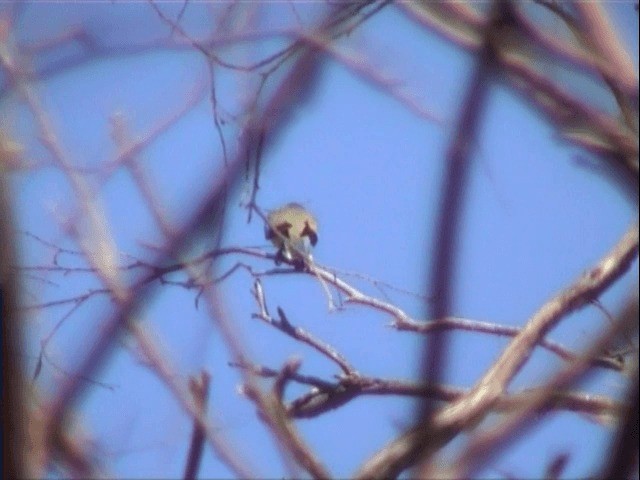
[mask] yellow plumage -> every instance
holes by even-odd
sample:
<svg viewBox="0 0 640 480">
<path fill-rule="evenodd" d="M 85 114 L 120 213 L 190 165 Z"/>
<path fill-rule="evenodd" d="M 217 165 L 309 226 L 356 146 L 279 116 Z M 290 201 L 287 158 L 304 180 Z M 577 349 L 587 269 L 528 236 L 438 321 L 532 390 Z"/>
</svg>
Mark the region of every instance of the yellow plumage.
<svg viewBox="0 0 640 480">
<path fill-rule="evenodd" d="M 276 264 L 284 259 L 292 263 L 298 268 L 304 267 L 305 260 L 311 260 L 310 249 L 316 245 L 318 239 L 317 232 L 317 222 L 314 216 L 299 203 L 289 203 L 270 212 L 267 217 L 267 224 L 265 230 L 265 237 L 270 240 L 278 249 Z"/>
</svg>

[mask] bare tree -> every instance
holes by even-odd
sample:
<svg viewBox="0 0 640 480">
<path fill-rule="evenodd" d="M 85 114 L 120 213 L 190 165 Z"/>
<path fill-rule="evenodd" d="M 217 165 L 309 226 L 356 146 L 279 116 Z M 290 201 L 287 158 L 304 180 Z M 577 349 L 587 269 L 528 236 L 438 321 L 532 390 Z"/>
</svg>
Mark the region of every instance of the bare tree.
<svg viewBox="0 0 640 480">
<path fill-rule="evenodd" d="M 638 70 L 603 4 L 540 0 L 528 5 L 503 1 L 482 5 L 447 2 L 332 2 L 311 4 L 234 2 L 203 4 L 149 2 L 108 6 L 76 5 L 63 15 L 60 6 L 13 3 L 0 10 L 1 97 L 4 114 L 0 142 L 0 231 L 3 332 L 3 466 L 6 478 L 37 477 L 48 474 L 83 477 L 112 475 L 109 456 L 79 418 L 87 396 L 116 388 L 101 377 L 100 370 L 123 353 L 133 365 L 148 370 L 190 423 L 190 444 L 185 442 L 184 478 L 212 475 L 200 468 L 205 448 L 233 475 L 245 478 L 282 475 L 278 468 L 256 464 L 256 452 L 216 419 L 216 398 L 237 395 L 216 383 L 224 370 L 239 374 L 241 401 L 254 406 L 255 419 L 265 425 L 271 448 L 280 453 L 289 475 L 328 478 L 337 473 L 304 433 L 303 419 L 332 422 L 331 413 L 367 396 L 415 398 L 420 406 L 413 421 L 366 458 L 359 458 L 355 478 L 394 478 L 404 473 L 426 478 L 467 478 L 494 464 L 514 440 L 522 440 L 549 412 L 571 412 L 591 421 L 616 425 L 608 455 L 603 453 L 594 477 L 623 478 L 637 476 L 637 295 L 630 291 L 623 303 L 604 306 L 600 299 L 615 286 L 637 281 L 638 225 L 636 220 L 605 254 L 516 326 L 455 316 L 453 304 L 464 205 L 468 203 L 473 159 L 493 88 L 500 87 L 513 94 L 557 133 L 562 146 L 570 145 L 596 160 L 589 167 L 612 182 L 638 212 Z M 290 135 L 301 112 L 317 100 L 327 70 L 337 65 L 424 123 L 449 132 L 436 217 L 430 267 L 423 266 L 429 291 L 414 294 L 424 311 L 417 315 L 388 293 L 397 290 L 384 280 L 311 261 L 301 268 L 268 247 L 226 242 L 229 225 L 241 215 L 260 232 L 265 222 L 264 182 L 281 140 Z M 394 336 L 408 331 L 424 344 L 414 379 L 375 375 L 321 335 L 310 332 L 266 285 L 292 277 L 308 279 L 321 295 L 328 313 L 358 308 L 388 317 Z M 384 55 L 370 57 L 371 25 L 399 17 L 416 31 L 414 38 L 440 39 L 474 60 L 456 112 L 446 119 L 386 72 Z M 158 55 L 169 64 L 178 55 L 187 59 L 173 71 L 187 72 L 194 64 L 207 73 L 179 92 L 159 71 L 157 88 L 173 101 L 171 112 L 156 115 L 153 126 L 135 127 L 134 106 L 108 112 L 102 131 L 84 130 L 46 92 L 60 88 L 59 97 L 99 110 L 103 98 L 90 96 L 88 84 L 109 68 L 123 68 L 122 79 L 136 76 L 141 61 Z M 197 372 L 185 371 L 152 322 L 143 321 L 152 299 L 185 290 L 193 306 L 172 313 L 185 330 L 194 327 L 185 317 L 202 313 L 224 343 L 227 364 L 205 365 Z M 250 318 L 235 318 L 231 304 L 250 289 L 252 318 L 329 362 L 336 374 L 304 373 L 307 362 L 287 351 L 275 352 L 268 365 L 254 356 L 244 330 Z M 484 340 L 509 339 L 493 363 L 468 388 L 449 385 L 453 336 L 472 332 Z M 47 212 L 57 229 L 23 229 L 27 215 L 19 187 L 52 170 L 64 181 L 63 201 Z M 587 307 L 602 313 L 609 322 L 585 345 L 577 347 L 556 342 L 548 333 Z M 204 182 L 171 195 L 160 186 L 163 166 L 146 161 L 156 147 L 174 150 L 173 169 L 194 171 Z M 185 154 L 192 146 L 169 141 L 181 124 L 195 117 L 206 123 L 207 159 L 199 163 Z M 514 381 L 538 351 L 545 351 L 562 362 L 543 382 L 514 389 Z M 554 68 L 587 78 L 613 99 L 615 111 L 602 109 L 571 83 L 554 78 Z M 579 382 L 605 370 L 625 384 L 625 395 L 591 393 Z M 549 461 L 538 451 L 539 475 L 561 478 L 572 456 L 560 451 Z M 149 225 L 147 237 L 134 239 L 115 227 L 134 210 Z M 115 194 L 108 189 L 124 175 L 130 190 Z M 122 237 L 141 247 L 134 253 L 120 248 Z M 72 322 L 78 327 L 65 342 L 59 338 Z M 638 21 L 631 3 L 617 6 Z M 227 289 L 232 279 L 240 282 L 242 292 Z M 367 431 L 348 431 L 356 443 Z M 24 345 L 37 345 L 37 353 L 30 357 Z M 59 354 L 63 348 L 73 348 L 72 358 Z M 461 446 L 451 454 L 447 449 L 457 441 Z M 116 201 L 119 195 L 127 198 L 126 207 Z M 407 214 L 419 217 L 425 208 Z"/>
</svg>

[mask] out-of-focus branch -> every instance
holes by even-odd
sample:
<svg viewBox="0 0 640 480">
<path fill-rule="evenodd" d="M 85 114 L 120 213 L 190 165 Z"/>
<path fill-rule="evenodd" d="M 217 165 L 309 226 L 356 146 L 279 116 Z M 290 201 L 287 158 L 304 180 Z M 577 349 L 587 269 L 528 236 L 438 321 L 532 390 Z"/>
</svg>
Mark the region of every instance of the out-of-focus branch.
<svg viewBox="0 0 640 480">
<path fill-rule="evenodd" d="M 140 350 L 151 369 L 165 385 L 179 403 L 184 411 L 188 413 L 214 450 L 221 461 L 241 478 L 253 478 L 257 476 L 247 459 L 240 456 L 236 448 L 230 445 L 221 434 L 221 429 L 213 427 L 206 417 L 199 398 L 195 398 L 186 386 L 178 382 L 175 368 L 152 335 L 139 322 L 133 321 L 128 324 L 128 329 L 135 339 Z"/>
<path fill-rule="evenodd" d="M 266 132 L 268 141 L 264 142 L 263 149 L 273 144 L 282 130 L 288 123 L 294 110 L 305 100 L 316 78 L 321 59 L 316 50 L 311 48 L 303 51 L 272 95 L 246 124 L 239 142 L 236 155 L 230 161 L 224 175 L 212 186 L 210 195 L 204 198 L 187 218 L 182 227 L 157 250 L 157 257 L 147 263 L 154 265 L 163 264 L 163 259 L 175 258 L 180 250 L 188 243 L 192 235 L 208 222 L 212 214 L 220 208 L 228 185 L 235 183 L 241 171 L 245 157 L 245 152 L 254 149 L 258 138 Z M 89 374 L 97 367 L 108 351 L 118 331 L 126 324 L 132 312 L 140 306 L 148 291 L 146 287 L 155 272 L 136 275 L 125 296 L 119 298 L 117 310 L 107 321 L 79 367 L 77 375 L 65 379 L 48 412 L 51 429 L 55 431 L 62 423 L 64 415 L 83 386 L 80 378 Z M 242 344 L 235 334 L 233 326 L 222 310 L 222 302 L 213 286 L 206 297 L 211 310 L 211 314 L 236 360 L 242 361 L 245 356 Z M 189 407 L 188 412 L 196 419 L 198 412 Z M 236 472 L 239 466 L 236 462 L 230 462 Z M 340 11 L 338 7 L 328 17 Z M 220 448 L 216 443 L 211 442 L 215 449 Z M 217 450 L 223 459 L 228 457 Z"/>
<path fill-rule="evenodd" d="M 556 14 L 569 28 L 579 43 L 579 47 L 587 61 L 593 62 L 594 69 L 600 73 L 604 81 L 610 89 L 617 102 L 627 127 L 637 133 L 638 129 L 638 81 L 637 74 L 629 69 L 629 64 L 633 65 L 628 54 L 616 38 L 616 34 L 611 27 L 609 19 L 599 6 L 584 8 L 587 12 L 577 16 L 573 16 L 560 4 L 554 0 L 535 0 L 540 4 Z M 618 59 L 611 61 L 607 56 L 603 56 L 603 45 L 598 44 L 602 42 L 609 45 L 610 49 L 615 51 L 614 56 Z M 611 35 L 611 39 L 607 38 L 600 40 L 593 33 Z M 526 21 L 522 15 L 520 24 L 524 26 Z M 599 24 L 594 29 L 590 28 L 594 22 Z M 576 8 L 577 12 L 581 12 L 581 8 Z M 549 51 L 553 52 L 555 48 L 550 48 Z M 537 39 L 537 35 L 533 34 L 533 38 Z M 536 29 L 531 27 L 530 32 Z M 553 42 L 557 44 L 562 42 Z"/>
<path fill-rule="evenodd" d="M 362 55 L 355 51 L 350 51 L 341 46 L 341 48 L 323 38 L 307 35 L 302 37 L 303 40 L 323 50 L 330 55 L 335 60 L 361 79 L 379 90 L 383 94 L 388 95 L 417 116 L 425 121 L 441 125 L 445 122 L 441 115 L 435 114 L 406 92 L 401 89 L 401 82 L 382 71 L 380 67 L 374 68 L 369 60 Z"/>
<path fill-rule="evenodd" d="M 628 68 L 616 69 L 612 64 L 586 48 L 579 51 L 555 38 L 553 43 L 519 12 L 517 5 L 512 5 L 514 27 L 507 38 L 511 40 L 497 45 L 501 66 L 508 75 L 514 79 L 513 87 L 524 95 L 559 128 L 568 141 L 595 152 L 611 154 L 621 157 L 628 171 L 637 177 L 638 171 L 638 145 L 637 132 L 621 121 L 593 108 L 557 84 L 536 68 L 528 57 L 518 50 L 519 45 L 534 45 L 583 69 L 605 77 L 623 88 L 622 92 L 637 92 L 638 86 L 637 72 L 627 76 Z M 482 31 L 487 20 L 470 6 L 457 4 L 430 2 L 403 2 L 398 5 L 412 19 L 468 50 L 478 52 L 482 42 Z M 622 65 L 626 65 L 624 58 L 628 57 L 616 39 L 612 41 L 616 44 L 607 46 L 616 51 Z M 594 22 L 609 25 L 606 15 L 599 9 Z M 621 108 L 627 103 L 623 101 Z"/>
<path fill-rule="evenodd" d="M 92 457 L 78 435 L 59 434 L 53 437 L 48 436 L 38 398 L 29 389 L 25 379 L 23 364 L 21 317 L 19 308 L 21 283 L 18 271 L 14 268 L 15 260 L 15 231 L 10 200 L 11 190 L 5 176 L 3 159 L 0 155 L 0 323 L 2 327 L 2 399 L 1 403 L 2 431 L 2 466 L 3 478 L 35 478 L 43 475 L 47 459 L 50 455 L 55 455 L 63 466 L 78 477 L 92 477 L 97 475 L 98 470 Z M 4 147 L 0 145 L 0 153 Z"/>
<path fill-rule="evenodd" d="M 502 65 L 513 80 L 512 84 L 516 90 L 522 93 L 560 129 L 567 139 L 588 150 L 603 153 L 616 154 L 622 157 L 628 169 L 631 173 L 639 171 L 637 161 L 632 160 L 638 155 L 638 147 L 637 138 L 634 132 L 618 120 L 594 108 L 590 105 L 578 99 L 565 89 L 531 66 L 529 62 L 520 58 L 503 56 L 500 60 Z"/>
<path fill-rule="evenodd" d="M 628 405 L 619 422 L 620 426 L 610 448 L 609 462 L 605 466 L 599 478 L 610 480 L 625 478 L 632 478 L 638 467 L 638 443 L 639 437 L 638 432 L 640 401 L 639 395 L 640 389 L 637 365 L 633 375 L 633 380 L 629 385 L 626 397 L 628 400 Z"/>
<path fill-rule="evenodd" d="M 315 456 L 311 449 L 307 446 L 297 432 L 282 403 L 282 396 L 285 384 L 291 376 L 296 372 L 300 365 L 299 361 L 288 361 L 276 377 L 273 392 L 264 394 L 253 385 L 245 385 L 244 392 L 257 406 L 260 418 L 264 421 L 278 440 L 278 444 L 285 455 L 291 455 L 297 463 L 317 479 L 324 479 L 331 478 L 330 474 Z"/>
<path fill-rule="evenodd" d="M 473 405 L 482 399 L 486 399 L 490 391 L 502 392 L 531 355 L 532 350 L 541 338 L 563 318 L 570 313 L 589 304 L 626 272 L 638 254 L 638 224 L 633 224 L 614 248 L 597 264 L 586 272 L 572 285 L 542 306 L 527 323 L 524 329 L 507 347 L 500 357 L 479 381 L 470 396 L 468 405 Z M 457 413 L 453 409 L 449 412 L 443 412 L 439 419 L 445 423 L 451 422 Z"/>
<path fill-rule="evenodd" d="M 2 363 L 2 399 L 1 403 L 2 433 L 2 466 L 3 478 L 25 478 L 33 475 L 26 451 L 26 407 L 27 401 L 21 352 L 22 337 L 21 322 L 19 312 L 19 283 L 17 272 L 12 268 L 15 261 L 15 242 L 13 213 L 9 186 L 5 176 L 5 157 L 4 134 L 0 138 L 0 202 L 0 303 Z"/>
<path fill-rule="evenodd" d="M 195 479 L 201 462 L 204 447 L 205 431 L 196 419 L 193 423 L 192 435 L 183 478 L 186 480 Z M 203 370 L 198 377 L 190 377 L 189 382 L 189 388 L 192 394 L 194 402 L 200 411 L 201 415 L 205 415 L 207 408 L 207 401 L 209 396 L 210 374 Z"/>
<path fill-rule="evenodd" d="M 638 71 L 630 56 L 620 42 L 619 37 L 602 5 L 595 2 L 587 2 L 573 1 L 573 5 L 577 11 L 583 27 L 580 32 L 589 40 L 589 44 L 601 61 L 608 65 L 605 75 L 623 91 L 628 92 L 634 92 L 637 99 L 638 91 Z"/>
<path fill-rule="evenodd" d="M 462 108 L 446 157 L 441 203 L 438 212 L 437 224 L 434 230 L 437 234 L 433 251 L 435 255 L 429 281 L 432 292 L 431 317 L 441 318 L 449 314 L 451 289 L 454 268 L 458 222 L 461 211 L 469 169 L 468 164 L 471 147 L 475 141 L 477 128 L 494 72 L 495 64 L 495 41 L 500 35 L 500 31 L 509 21 L 507 3 L 496 2 L 491 10 L 490 20 L 482 32 L 482 45 L 463 101 Z M 412 431 L 411 438 L 399 445 L 394 442 L 399 448 L 386 447 L 383 454 L 374 455 L 356 474 L 356 478 L 381 478 L 394 477 L 424 455 L 430 455 L 439 443 L 430 426 L 434 403 L 427 399 L 422 403 L 416 427 Z M 430 336 L 424 346 L 421 374 L 427 384 L 438 384 L 445 370 L 444 359 L 448 347 L 447 336 L 445 332 Z"/>
<path fill-rule="evenodd" d="M 82 213 L 81 222 L 70 225 L 70 229 L 75 235 L 85 255 L 86 260 L 95 268 L 100 279 L 116 298 L 122 299 L 126 294 L 119 278 L 116 266 L 116 250 L 107 221 L 106 216 L 99 202 L 94 198 L 87 182 L 74 168 L 73 163 L 57 137 L 53 123 L 41 103 L 39 97 L 32 86 L 25 81 L 22 68 L 18 67 L 18 61 L 7 44 L 1 43 L 0 48 L 0 61 L 3 69 L 17 86 L 35 120 L 38 132 L 44 146 L 49 152 L 54 162 L 65 174 L 75 194 Z"/>
<path fill-rule="evenodd" d="M 264 103 L 264 107 L 247 122 L 240 138 L 237 151 L 229 163 L 224 175 L 217 178 L 208 195 L 199 202 L 186 219 L 180 229 L 159 248 L 155 258 L 148 263 L 155 265 L 163 264 L 164 259 L 175 258 L 183 247 L 187 245 L 192 235 L 208 222 L 214 212 L 218 211 L 228 185 L 234 184 L 241 174 L 245 159 L 245 152 L 254 148 L 258 137 L 256 133 L 268 130 L 268 142 L 265 142 L 264 149 L 274 143 L 282 130 L 288 123 L 294 110 L 303 102 L 316 77 L 321 60 L 314 49 L 308 49 L 296 60 L 271 97 Z M 84 385 L 79 376 L 90 374 L 103 360 L 109 351 L 117 334 L 128 321 L 133 311 L 139 307 L 146 298 L 149 291 L 146 287 L 153 272 L 136 276 L 118 304 L 118 308 L 107 320 L 80 363 L 77 374 L 64 380 L 48 411 L 51 429 L 55 432 L 62 424 L 65 414 Z M 221 299 L 212 299 L 211 305 L 215 308 L 212 315 L 235 358 L 240 360 L 244 358 L 243 348 L 233 332 L 233 327 L 221 310 Z M 189 411 L 195 417 L 198 411 Z"/>
<path fill-rule="evenodd" d="M 421 473 L 427 478 L 470 478 L 480 468 L 490 462 L 494 455 L 513 438 L 535 423 L 536 413 L 552 399 L 558 391 L 581 379 L 589 369 L 589 359 L 601 352 L 619 335 L 628 335 L 633 331 L 637 331 L 637 321 L 638 315 L 637 302 L 633 316 L 623 315 L 611 325 L 573 362 L 554 375 L 544 386 L 529 394 L 523 403 L 495 426 L 484 430 L 472 436 L 468 445 L 459 456 L 451 462 L 448 468 L 434 463 L 426 466 Z M 620 446 L 628 453 L 637 449 L 637 443 L 632 440 L 630 430 L 634 429 L 637 440 L 637 423 L 628 424 L 629 420 L 633 421 L 633 411 L 637 412 L 637 389 L 636 387 L 628 398 L 630 402 L 623 411 L 631 413 L 631 417 L 623 415 L 621 433 L 627 434 Z M 623 453 L 624 459 L 619 463 L 615 460 L 610 464 L 614 464 L 627 472 L 634 461 L 632 455 Z M 622 475 L 602 478 L 626 478 L 626 475 Z M 632 383 L 637 387 L 637 376 Z"/>
<path fill-rule="evenodd" d="M 462 430 L 475 424 L 485 416 L 504 392 L 508 384 L 530 356 L 533 348 L 542 337 L 566 315 L 590 303 L 626 272 L 637 255 L 638 249 L 638 225 L 636 223 L 628 230 L 615 247 L 571 286 L 547 302 L 533 315 L 519 335 L 509 344 L 500 357 L 467 394 L 452 404 L 436 412 L 430 423 L 430 432 L 434 440 L 433 448 L 444 445 Z M 408 431 L 393 441 L 381 450 L 362 467 L 358 475 L 365 478 L 374 475 L 378 469 L 383 469 L 386 475 L 389 471 L 398 472 L 412 458 L 410 455 L 421 435 L 420 426 Z M 600 350 L 594 350 L 588 357 L 580 356 L 580 361 L 588 362 L 604 349 L 605 345 Z"/>
<path fill-rule="evenodd" d="M 457 258 L 456 253 L 458 245 L 458 230 L 469 177 L 472 147 L 475 142 L 490 87 L 494 79 L 496 63 L 496 39 L 500 38 L 504 29 L 510 27 L 511 18 L 507 3 L 496 1 L 491 9 L 490 19 L 483 32 L 483 41 L 463 101 L 461 110 L 444 160 L 445 170 L 443 176 L 442 192 L 436 220 L 434 245 L 432 250 L 434 256 L 433 265 L 428 276 L 428 283 L 432 300 L 430 307 L 430 316 L 435 319 L 444 317 L 450 313 L 453 278 Z M 430 335 L 424 345 L 421 367 L 421 375 L 427 383 L 439 383 L 446 368 L 445 361 L 448 344 L 447 331 Z M 422 404 L 418 423 L 427 424 L 434 408 L 431 402 L 427 401 Z M 428 447 L 431 442 L 429 434 L 425 431 L 422 445 L 416 444 L 417 449 L 412 455 L 428 454 Z"/>
</svg>

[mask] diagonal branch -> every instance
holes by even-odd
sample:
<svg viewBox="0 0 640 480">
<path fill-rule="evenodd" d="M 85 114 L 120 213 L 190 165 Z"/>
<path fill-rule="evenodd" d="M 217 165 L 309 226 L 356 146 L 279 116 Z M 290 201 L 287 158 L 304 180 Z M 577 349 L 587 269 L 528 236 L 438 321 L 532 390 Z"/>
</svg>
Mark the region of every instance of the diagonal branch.
<svg viewBox="0 0 640 480">
<path fill-rule="evenodd" d="M 617 244 L 592 268 L 585 273 L 572 285 L 542 306 L 529 320 L 519 335 L 515 337 L 500 357 L 489 370 L 476 384 L 469 393 L 450 405 L 437 412 L 427 425 L 423 424 L 409 430 L 386 446 L 363 465 L 357 474 L 357 478 L 384 477 L 397 473 L 408 466 L 413 458 L 416 446 L 421 437 L 421 430 L 429 429 L 432 439 L 432 448 L 437 449 L 447 443 L 461 431 L 479 421 L 492 409 L 496 402 L 505 391 L 508 384 L 529 358 L 535 346 L 546 333 L 568 314 L 588 304 L 602 293 L 628 270 L 638 253 L 638 225 L 634 223 Z"/>
</svg>

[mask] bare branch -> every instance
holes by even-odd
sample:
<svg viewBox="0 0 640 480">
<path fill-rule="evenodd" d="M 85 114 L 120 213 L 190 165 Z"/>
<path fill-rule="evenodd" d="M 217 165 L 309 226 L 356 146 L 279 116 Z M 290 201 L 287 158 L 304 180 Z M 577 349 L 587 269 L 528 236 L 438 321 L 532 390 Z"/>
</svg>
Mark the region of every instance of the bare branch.
<svg viewBox="0 0 640 480">
<path fill-rule="evenodd" d="M 467 394 L 448 406 L 436 412 L 426 425 L 421 425 L 408 431 L 390 443 L 369 460 L 358 472 L 359 477 L 371 477 L 381 472 L 383 476 L 406 468 L 410 462 L 425 430 L 428 429 L 432 439 L 431 447 L 435 449 L 445 444 L 462 430 L 474 424 L 487 414 L 500 396 L 504 393 L 508 384 L 530 356 L 533 348 L 545 334 L 565 316 L 573 311 L 590 303 L 592 299 L 596 298 L 628 269 L 638 253 L 638 224 L 631 227 L 616 246 L 595 266 L 585 273 L 571 286 L 550 300 L 533 315 L 521 333 L 512 340 L 500 357 Z M 593 353 L 579 359 L 587 362 L 602 351 L 594 349 Z"/>
</svg>

